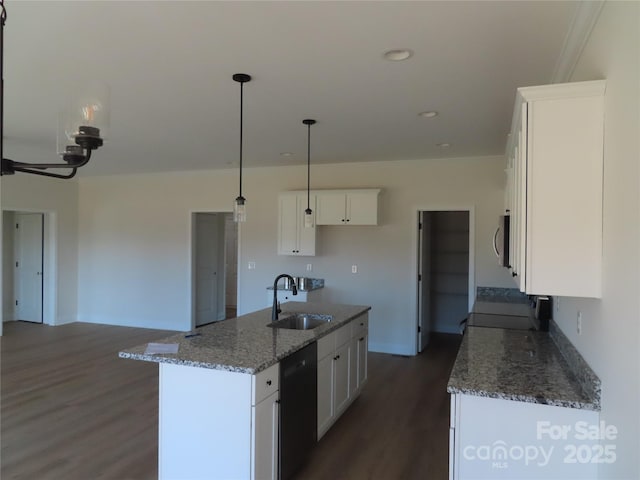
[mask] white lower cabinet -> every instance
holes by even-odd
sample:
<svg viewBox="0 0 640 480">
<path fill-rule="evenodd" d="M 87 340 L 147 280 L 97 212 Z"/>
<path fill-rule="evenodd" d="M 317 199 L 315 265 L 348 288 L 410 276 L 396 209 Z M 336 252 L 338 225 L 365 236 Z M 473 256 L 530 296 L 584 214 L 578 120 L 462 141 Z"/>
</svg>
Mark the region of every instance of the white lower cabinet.
<svg viewBox="0 0 640 480">
<path fill-rule="evenodd" d="M 367 362 L 367 348 L 368 314 L 365 313 L 318 341 L 318 393 L 317 412 L 318 418 L 317 435 L 318 441 L 335 422 L 357 396 L 366 380 Z"/>
<path fill-rule="evenodd" d="M 602 440 L 597 437 L 607 434 L 607 429 L 599 421 L 599 413 L 595 411 L 484 397 L 462 394 L 452 394 L 449 452 L 449 480 L 492 480 L 541 479 L 588 480 L 597 478 L 598 464 L 615 462 L 615 438 Z"/>
<path fill-rule="evenodd" d="M 171 364 L 161 363 L 159 380 L 159 445 L 158 454 L 159 468 L 158 477 L 162 480 L 179 480 L 250 479 L 277 479 L 279 403 L 279 364 L 274 365 L 256 375 Z"/>
<path fill-rule="evenodd" d="M 254 453 L 252 457 L 252 473 L 251 478 L 258 480 L 267 479 L 277 480 L 278 476 L 278 437 L 279 415 L 279 393 L 275 392 L 268 397 L 252 407 L 252 421 L 253 425 L 252 434 L 252 444 L 254 447 Z"/>
</svg>

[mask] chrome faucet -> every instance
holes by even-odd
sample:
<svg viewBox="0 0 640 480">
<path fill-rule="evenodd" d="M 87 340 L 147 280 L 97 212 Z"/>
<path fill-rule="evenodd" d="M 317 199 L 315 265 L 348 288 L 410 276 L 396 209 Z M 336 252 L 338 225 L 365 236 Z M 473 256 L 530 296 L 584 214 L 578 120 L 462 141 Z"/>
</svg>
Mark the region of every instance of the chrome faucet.
<svg viewBox="0 0 640 480">
<path fill-rule="evenodd" d="M 293 278 L 293 277 L 287 274 L 280 274 L 275 278 L 273 286 L 274 295 L 273 299 L 272 316 L 272 321 L 278 320 L 278 314 L 281 313 L 280 305 L 277 299 L 277 287 L 278 281 L 282 278 L 287 278 L 291 281 L 292 293 L 293 295 L 297 295 L 297 287 Z"/>
</svg>

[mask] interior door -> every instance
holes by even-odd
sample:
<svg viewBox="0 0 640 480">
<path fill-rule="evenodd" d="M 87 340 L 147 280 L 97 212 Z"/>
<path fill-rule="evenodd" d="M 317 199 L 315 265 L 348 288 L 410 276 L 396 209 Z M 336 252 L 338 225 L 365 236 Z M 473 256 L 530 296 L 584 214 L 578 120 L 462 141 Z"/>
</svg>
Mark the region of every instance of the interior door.
<svg viewBox="0 0 640 480">
<path fill-rule="evenodd" d="M 225 292 L 226 306 L 235 308 L 237 305 L 237 265 L 238 261 L 237 250 L 238 240 L 237 225 L 233 220 L 233 214 L 225 214 Z"/>
<path fill-rule="evenodd" d="M 431 290 L 431 265 L 432 217 L 430 212 L 419 212 L 418 239 L 419 250 L 418 259 L 418 353 L 423 351 L 426 347 L 428 343 L 430 334 Z"/>
<path fill-rule="evenodd" d="M 195 294 L 196 314 L 196 326 L 202 325 L 216 321 L 218 316 L 218 299 L 219 241 L 219 223 L 216 214 L 195 213 L 195 252 L 196 290 Z"/>
<path fill-rule="evenodd" d="M 17 213 L 16 218 L 16 268 L 15 272 L 16 312 L 16 319 L 37 323 L 43 323 L 43 213 Z"/>
</svg>

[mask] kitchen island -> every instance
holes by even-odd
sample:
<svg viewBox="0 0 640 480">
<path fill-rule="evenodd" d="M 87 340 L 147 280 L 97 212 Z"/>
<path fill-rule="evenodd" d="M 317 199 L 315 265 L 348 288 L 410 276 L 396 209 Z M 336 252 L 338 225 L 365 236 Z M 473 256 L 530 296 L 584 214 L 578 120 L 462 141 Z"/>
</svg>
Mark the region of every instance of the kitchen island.
<svg viewBox="0 0 640 480">
<path fill-rule="evenodd" d="M 318 344 L 318 421 L 327 429 L 357 396 L 366 380 L 366 365 L 368 306 L 289 302 L 282 305 L 281 319 L 296 313 L 309 313 L 330 316 L 332 320 L 310 330 L 295 330 L 271 327 L 271 308 L 202 327 L 193 332 L 177 334 L 161 339 L 157 343 L 179 345 L 176 354 L 148 354 L 146 344 L 120 352 L 119 357 L 159 363 L 159 479 L 214 479 L 218 478 L 251 479 L 277 478 L 279 451 L 278 433 L 279 415 L 280 362 L 314 342 Z M 325 369 L 321 365 L 326 356 L 330 361 Z M 327 411 L 331 419 L 327 423 Z"/>
</svg>

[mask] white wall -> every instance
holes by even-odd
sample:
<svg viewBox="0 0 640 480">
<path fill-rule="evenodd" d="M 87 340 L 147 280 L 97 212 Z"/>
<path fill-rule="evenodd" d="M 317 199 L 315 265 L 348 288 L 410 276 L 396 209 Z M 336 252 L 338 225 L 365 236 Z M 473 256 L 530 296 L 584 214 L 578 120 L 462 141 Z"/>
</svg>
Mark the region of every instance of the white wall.
<svg viewBox="0 0 640 480">
<path fill-rule="evenodd" d="M 279 272 L 325 278 L 327 293 L 332 302 L 372 305 L 370 345 L 372 349 L 401 353 L 413 353 L 415 346 L 415 292 L 416 220 L 418 210 L 443 207 L 476 207 L 476 285 L 513 287 L 506 271 L 499 268 L 492 251 L 491 240 L 498 216 L 503 207 L 504 158 L 498 157 L 449 160 L 363 163 L 312 166 L 312 188 L 382 187 L 380 226 L 319 226 L 317 257 L 284 257 L 276 255 L 277 225 L 277 195 L 279 191 L 303 188 L 306 183 L 306 167 L 251 168 L 246 170 L 244 194 L 247 198 L 248 221 L 240 227 L 239 314 L 264 308 L 265 289 Z M 191 327 L 190 216 L 193 211 L 229 211 L 237 192 L 237 170 L 216 171 L 82 178 L 79 183 L 79 321 L 183 330 Z M 247 270 L 247 261 L 256 261 L 256 270 Z M 359 265 L 359 274 L 351 274 L 351 264 Z M 306 263 L 312 263 L 313 270 L 309 275 L 305 270 Z"/>
<path fill-rule="evenodd" d="M 77 209 L 78 193 L 78 181 L 52 179 L 34 175 L 18 173 L 14 175 L 2 177 L 1 207 L 3 211 L 32 211 L 45 213 L 45 243 L 51 242 L 52 250 L 48 250 L 45 244 L 45 259 L 51 258 L 55 268 L 44 272 L 45 278 L 45 318 L 51 318 L 51 324 L 61 324 L 75 321 L 77 317 L 77 271 L 78 261 L 77 250 L 78 240 L 77 231 L 78 213 Z M 57 290 L 46 287 L 57 283 Z M 54 274 L 56 282 L 48 276 Z"/>
<path fill-rule="evenodd" d="M 640 291 L 639 176 L 639 113 L 640 4 L 636 2 L 607 2 L 573 74 L 572 81 L 606 78 L 605 112 L 603 276 L 603 295 L 601 300 L 560 298 L 560 311 L 553 315 L 562 329 L 581 353 L 603 382 L 601 419 L 618 427 L 620 437 L 616 440 L 617 458 L 615 463 L 601 465 L 600 479 L 640 479 L 638 455 L 640 451 L 640 314 L 639 295 Z M 576 318 L 578 310 L 582 312 L 583 324 L 582 335 L 577 335 Z"/>
</svg>

